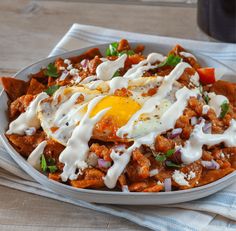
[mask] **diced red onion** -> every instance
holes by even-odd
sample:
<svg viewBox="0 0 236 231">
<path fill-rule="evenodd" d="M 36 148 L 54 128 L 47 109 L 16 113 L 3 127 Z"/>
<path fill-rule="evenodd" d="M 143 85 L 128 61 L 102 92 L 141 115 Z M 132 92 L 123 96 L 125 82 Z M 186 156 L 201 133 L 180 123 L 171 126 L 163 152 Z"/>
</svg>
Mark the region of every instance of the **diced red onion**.
<svg viewBox="0 0 236 231">
<path fill-rule="evenodd" d="M 191 124 L 192 126 L 196 125 L 198 121 L 197 117 L 192 117 L 191 120 Z"/>
<path fill-rule="evenodd" d="M 67 70 L 64 70 L 59 78 L 60 82 L 61 81 L 65 80 L 69 73 Z"/>
<path fill-rule="evenodd" d="M 207 169 L 219 169 L 220 167 L 220 165 L 214 160 L 210 160 L 212 161 L 201 161 L 202 166 L 206 168 Z"/>
<path fill-rule="evenodd" d="M 111 162 L 110 161 L 106 161 L 103 159 L 99 158 L 98 161 L 98 166 L 101 168 L 109 168 L 111 166 Z"/>
<path fill-rule="evenodd" d="M 81 64 L 83 68 L 87 68 L 88 66 L 89 60 L 87 59 L 83 59 L 81 62 Z"/>
<path fill-rule="evenodd" d="M 175 163 L 177 164 L 181 164 L 182 163 L 181 154 L 181 148 L 180 147 L 176 149 L 175 153 L 171 155 L 170 160 Z"/>
<path fill-rule="evenodd" d="M 203 132 L 209 134 L 211 133 L 212 124 L 210 123 L 206 123 L 203 127 Z"/>
<path fill-rule="evenodd" d="M 130 192 L 128 186 L 127 185 L 123 185 L 122 188 L 122 192 Z"/>
<path fill-rule="evenodd" d="M 166 178 L 164 181 L 164 186 L 165 192 L 168 192 L 172 190 L 171 183 L 171 178 Z"/>
<path fill-rule="evenodd" d="M 175 128 L 177 129 L 173 129 L 169 135 L 169 137 L 167 138 L 174 139 L 175 138 L 182 133 L 182 128 Z"/>
<path fill-rule="evenodd" d="M 36 129 L 34 127 L 30 127 L 26 129 L 25 130 L 25 134 L 29 136 L 34 135 L 36 133 Z"/>
<path fill-rule="evenodd" d="M 158 175 L 159 170 L 158 172 L 158 169 L 154 169 L 149 172 L 150 177 L 155 176 L 157 173 Z"/>
</svg>

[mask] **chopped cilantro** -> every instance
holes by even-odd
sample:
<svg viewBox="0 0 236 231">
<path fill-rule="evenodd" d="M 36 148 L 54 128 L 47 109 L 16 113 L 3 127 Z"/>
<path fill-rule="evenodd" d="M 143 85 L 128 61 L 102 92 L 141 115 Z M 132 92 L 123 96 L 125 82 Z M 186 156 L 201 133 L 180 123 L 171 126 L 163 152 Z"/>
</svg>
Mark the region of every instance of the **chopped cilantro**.
<svg viewBox="0 0 236 231">
<path fill-rule="evenodd" d="M 121 71 L 117 70 L 112 77 L 113 78 L 119 76 L 120 76 L 120 72 Z"/>
<path fill-rule="evenodd" d="M 171 149 L 169 150 L 165 153 L 166 154 L 156 156 L 155 159 L 159 162 L 163 162 L 169 157 L 174 154 L 175 150 L 176 149 Z"/>
<path fill-rule="evenodd" d="M 118 56 L 122 56 L 124 54 L 128 54 L 126 55 L 131 56 L 135 54 L 136 53 L 132 50 L 127 50 L 129 51 L 125 50 L 123 51 L 118 53 Z"/>
<path fill-rule="evenodd" d="M 165 161 L 165 165 L 168 167 L 173 167 L 177 168 L 182 167 L 180 165 L 176 164 L 171 161 Z"/>
<path fill-rule="evenodd" d="M 50 63 L 47 67 L 47 68 L 44 72 L 45 75 L 48 76 L 56 78 L 60 75 L 57 73 L 57 69 L 56 66 L 52 63 Z"/>
<path fill-rule="evenodd" d="M 106 56 L 117 56 L 118 54 L 117 48 L 118 48 L 119 43 L 117 42 L 113 42 L 113 44 L 112 42 L 106 50 Z"/>
<path fill-rule="evenodd" d="M 41 168 L 43 172 L 46 172 L 47 168 L 47 163 L 44 155 L 42 153 L 41 160 Z"/>
<path fill-rule="evenodd" d="M 57 171 L 57 167 L 54 165 L 52 166 L 48 166 L 48 168 L 51 174 L 52 173 L 53 173 Z"/>
<path fill-rule="evenodd" d="M 205 99 L 206 104 L 208 104 L 210 100 L 210 98 L 207 93 L 204 93 L 203 96 L 204 101 Z"/>
<path fill-rule="evenodd" d="M 169 157 L 174 154 L 175 150 L 176 149 L 171 149 L 167 151 L 165 155 L 167 156 L 165 157 Z"/>
<path fill-rule="evenodd" d="M 157 65 L 159 66 L 156 67 L 171 66 L 176 66 L 180 61 L 181 63 L 181 57 L 173 55 L 174 54 L 170 54 L 164 61 Z"/>
<path fill-rule="evenodd" d="M 166 156 L 164 155 L 159 155 L 154 158 L 159 162 L 164 162 L 166 160 Z"/>
<path fill-rule="evenodd" d="M 119 43 L 118 42 L 114 42 L 110 44 L 109 44 L 108 48 L 106 50 L 106 56 L 123 56 L 121 55 L 126 54 L 130 56 L 135 54 L 136 53 L 132 50 L 126 50 L 119 52 L 117 49 L 119 45 Z"/>
<path fill-rule="evenodd" d="M 219 117 L 222 118 L 224 118 L 227 113 L 228 113 L 229 109 L 229 104 L 226 100 L 221 104 L 220 108 L 221 106 L 221 112 Z"/>
<path fill-rule="evenodd" d="M 53 173 L 57 171 L 57 167 L 54 165 L 49 165 L 51 166 L 47 165 L 47 163 L 46 159 L 44 155 L 45 154 L 42 154 L 40 162 L 41 162 L 41 168 L 43 172 L 46 172 L 48 170 L 51 172 L 49 173 Z"/>
<path fill-rule="evenodd" d="M 46 93 L 51 96 L 60 88 L 60 85 L 54 85 L 52 86 L 51 86 L 45 90 Z"/>
</svg>

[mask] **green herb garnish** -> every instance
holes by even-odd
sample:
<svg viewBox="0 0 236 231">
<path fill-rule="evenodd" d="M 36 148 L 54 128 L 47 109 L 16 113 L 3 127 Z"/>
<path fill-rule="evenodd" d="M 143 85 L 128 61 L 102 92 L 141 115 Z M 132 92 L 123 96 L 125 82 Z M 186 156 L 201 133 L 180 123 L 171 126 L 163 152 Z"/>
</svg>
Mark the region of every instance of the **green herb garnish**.
<svg viewBox="0 0 236 231">
<path fill-rule="evenodd" d="M 49 165 L 51 166 L 47 165 L 47 162 L 43 153 L 40 160 L 41 164 L 41 168 L 43 172 L 46 172 L 48 170 L 51 172 L 49 173 L 53 173 L 57 171 L 57 167 L 54 165 Z"/>
<path fill-rule="evenodd" d="M 48 171 L 49 169 L 50 173 L 53 173 L 57 171 L 57 167 L 55 165 L 53 166 L 48 166 Z"/>
<path fill-rule="evenodd" d="M 224 118 L 227 113 L 228 113 L 229 109 L 229 104 L 226 100 L 221 104 L 220 108 L 221 106 L 221 112 L 219 118 Z"/>
<path fill-rule="evenodd" d="M 106 56 L 123 56 L 121 55 L 126 54 L 130 56 L 135 54 L 136 53 L 132 50 L 125 50 L 120 52 L 117 50 L 119 45 L 119 43 L 118 42 L 114 42 L 110 44 L 106 50 Z"/>
<path fill-rule="evenodd" d="M 165 155 L 167 157 L 169 157 L 173 155 L 175 151 L 175 149 L 171 149 L 167 151 Z"/>
<path fill-rule="evenodd" d="M 180 61 L 181 63 L 181 57 L 173 55 L 174 54 L 170 54 L 164 61 L 157 65 L 157 67 L 170 66 L 176 66 Z"/>
<path fill-rule="evenodd" d="M 117 42 L 113 42 L 113 44 L 112 42 L 106 50 L 106 56 L 117 56 L 118 54 L 117 48 L 118 48 L 119 43 Z"/>
<path fill-rule="evenodd" d="M 164 162 L 166 160 L 166 156 L 164 155 L 159 155 L 154 158 L 159 162 Z"/>
<path fill-rule="evenodd" d="M 182 166 L 176 164 L 171 161 L 165 161 L 165 165 L 168 167 L 173 167 L 178 168 Z"/>
<path fill-rule="evenodd" d="M 207 105 L 209 103 L 210 99 L 210 98 L 207 93 L 204 93 L 203 96 L 203 98 Z"/>
<path fill-rule="evenodd" d="M 54 85 L 52 86 L 51 86 L 47 89 L 43 92 L 46 92 L 48 95 L 52 96 L 60 87 L 60 85 Z"/>
<path fill-rule="evenodd" d="M 155 159 L 159 162 L 163 162 L 169 157 L 173 155 L 175 151 L 175 149 L 171 149 L 169 150 L 165 153 L 166 154 L 156 156 Z"/>
<path fill-rule="evenodd" d="M 113 78 L 119 76 L 120 76 L 120 72 L 121 71 L 117 70 L 112 77 Z"/>
<path fill-rule="evenodd" d="M 48 76 L 56 78 L 60 76 L 59 75 L 57 72 L 57 69 L 55 65 L 52 63 L 50 63 L 47 67 L 47 68 L 44 72 L 45 75 Z"/>
<path fill-rule="evenodd" d="M 43 172 L 46 172 L 47 168 L 47 163 L 44 155 L 42 153 L 41 160 L 41 168 Z"/>
<path fill-rule="evenodd" d="M 118 56 L 122 56 L 124 54 L 128 54 L 126 55 L 131 56 L 135 54 L 136 53 L 132 50 L 127 50 L 129 51 L 125 50 L 123 51 L 118 53 Z"/>
</svg>

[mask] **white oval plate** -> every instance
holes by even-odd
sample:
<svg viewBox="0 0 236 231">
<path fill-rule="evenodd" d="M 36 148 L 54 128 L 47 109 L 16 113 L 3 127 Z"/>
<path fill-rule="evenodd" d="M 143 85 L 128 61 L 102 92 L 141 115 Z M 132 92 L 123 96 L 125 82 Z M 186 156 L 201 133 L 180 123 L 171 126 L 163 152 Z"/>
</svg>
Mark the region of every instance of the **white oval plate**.
<svg viewBox="0 0 236 231">
<path fill-rule="evenodd" d="M 179 203 L 193 200 L 208 196 L 232 184 L 236 179 L 236 171 L 226 176 L 221 179 L 207 185 L 191 189 L 169 192 L 150 193 L 136 192 L 128 193 L 113 191 L 107 191 L 87 189 L 79 189 L 51 180 L 28 164 L 26 160 L 18 153 L 14 149 L 10 144 L 4 134 L 8 126 L 7 107 L 8 97 L 3 90 L 0 96 L 0 137 L 5 147 L 11 156 L 21 168 L 25 171 L 38 182 L 56 193 L 73 199 L 84 200 L 90 202 L 113 204 L 122 204 L 149 205 L 147 204 L 155 205 Z M 93 47 L 87 47 L 85 48 L 69 52 L 56 56 L 44 59 L 29 66 L 18 72 L 15 77 L 26 81 L 29 74 L 38 72 L 41 67 L 46 67 L 49 63 L 53 61 L 58 57 L 66 58 L 78 55 Z M 221 68 L 225 74 L 222 79 L 230 81 L 235 81 L 236 75 L 233 70 L 221 63 L 209 57 L 197 53 L 192 52 L 198 59 L 202 66 L 207 66 Z M 175 44 L 167 45 L 144 43 L 145 47 L 145 53 L 159 52 L 165 54 L 169 52 Z M 105 54 L 105 49 L 108 44 L 92 46 L 100 48 L 101 52 Z"/>
</svg>

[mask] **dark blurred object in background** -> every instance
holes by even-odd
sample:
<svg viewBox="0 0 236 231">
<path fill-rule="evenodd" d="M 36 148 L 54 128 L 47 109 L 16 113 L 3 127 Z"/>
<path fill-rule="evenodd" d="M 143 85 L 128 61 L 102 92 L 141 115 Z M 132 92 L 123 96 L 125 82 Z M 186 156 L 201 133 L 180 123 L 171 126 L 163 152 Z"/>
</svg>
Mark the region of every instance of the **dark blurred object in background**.
<svg viewBox="0 0 236 231">
<path fill-rule="evenodd" d="M 198 10 L 197 17 L 199 27 L 206 33 L 212 37 L 213 37 L 219 40 L 226 42 L 236 43 L 236 0 L 198 0 Z"/>
</svg>

